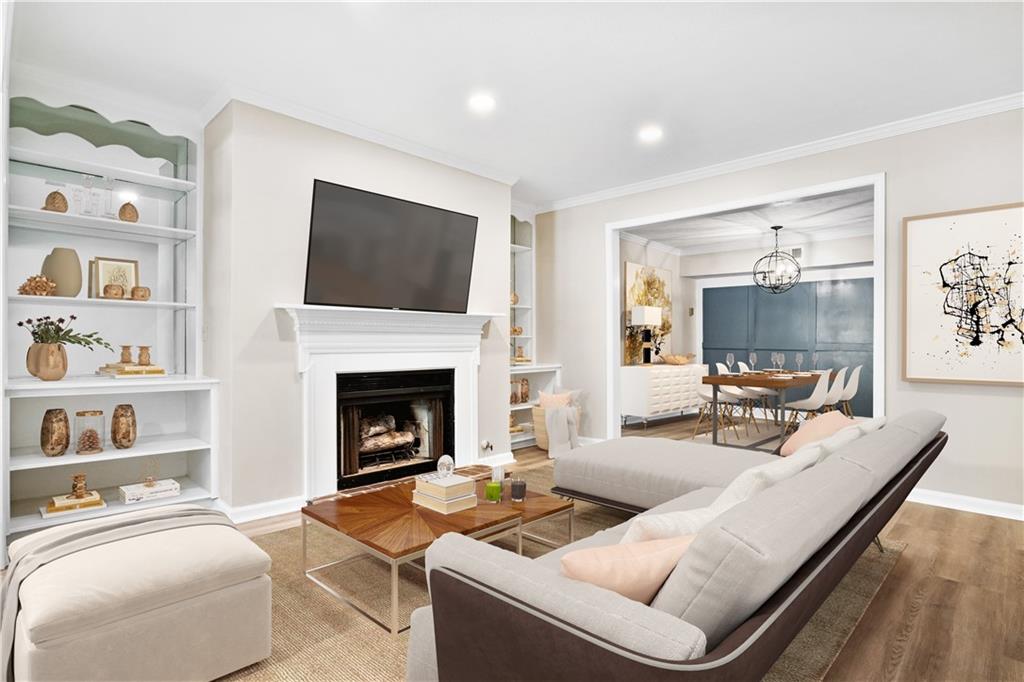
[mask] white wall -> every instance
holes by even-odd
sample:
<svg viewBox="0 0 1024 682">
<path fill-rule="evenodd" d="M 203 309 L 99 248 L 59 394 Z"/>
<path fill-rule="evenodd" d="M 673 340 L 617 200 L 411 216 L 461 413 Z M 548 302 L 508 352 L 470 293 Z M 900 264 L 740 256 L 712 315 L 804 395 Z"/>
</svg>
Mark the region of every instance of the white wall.
<svg viewBox="0 0 1024 682">
<path fill-rule="evenodd" d="M 1024 394 L 1019 388 L 911 383 L 900 380 L 902 281 L 902 246 L 901 219 L 905 216 L 1020 201 L 1024 192 L 1022 110 L 1016 110 L 743 171 L 549 213 L 538 216 L 538 274 L 540 333 L 546 360 L 562 362 L 564 384 L 585 389 L 584 434 L 591 436 L 605 435 L 606 338 L 605 303 L 605 225 L 610 222 L 728 202 L 882 172 L 886 173 L 886 352 L 888 360 L 885 388 L 888 415 L 897 415 L 921 407 L 945 413 L 951 442 L 920 483 L 923 488 L 1019 504 L 1024 502 L 1024 454 L 1021 449 Z"/>
<path fill-rule="evenodd" d="M 209 125 L 205 133 L 207 181 L 205 207 L 206 253 L 206 371 L 223 382 L 221 394 L 222 496 L 226 504 L 236 507 L 295 497 L 303 493 L 301 393 L 290 321 L 272 308 L 275 303 L 302 303 L 303 297 L 312 184 L 314 177 L 478 216 L 479 222 L 469 306 L 470 312 L 505 312 L 508 303 L 510 186 L 239 102 L 231 102 Z M 495 443 L 495 453 L 508 452 L 508 318 L 502 315 L 487 326 L 481 353 L 479 415 L 479 437 Z"/>
</svg>

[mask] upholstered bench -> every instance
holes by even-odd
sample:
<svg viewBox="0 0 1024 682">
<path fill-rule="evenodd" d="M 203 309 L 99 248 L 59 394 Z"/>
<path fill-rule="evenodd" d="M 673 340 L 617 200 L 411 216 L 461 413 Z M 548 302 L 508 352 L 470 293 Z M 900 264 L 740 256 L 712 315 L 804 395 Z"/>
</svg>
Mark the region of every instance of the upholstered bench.
<svg viewBox="0 0 1024 682">
<path fill-rule="evenodd" d="M 270 557 L 226 520 L 208 516 L 205 522 L 192 506 L 192 525 L 174 527 L 177 519 L 144 517 L 145 531 L 129 528 L 125 538 L 124 519 L 141 512 L 54 528 L 20 539 L 10 545 L 11 567 L 27 562 L 24 552 L 37 552 L 45 533 L 65 533 L 76 527 L 112 539 L 89 547 L 90 535 L 79 533 L 77 541 L 86 547 L 38 564 L 20 583 L 20 610 L 15 623 L 13 649 L 15 678 L 19 680 L 211 680 L 270 656 L 271 604 Z M 122 526 L 110 529 L 111 519 L 117 519 Z"/>
</svg>

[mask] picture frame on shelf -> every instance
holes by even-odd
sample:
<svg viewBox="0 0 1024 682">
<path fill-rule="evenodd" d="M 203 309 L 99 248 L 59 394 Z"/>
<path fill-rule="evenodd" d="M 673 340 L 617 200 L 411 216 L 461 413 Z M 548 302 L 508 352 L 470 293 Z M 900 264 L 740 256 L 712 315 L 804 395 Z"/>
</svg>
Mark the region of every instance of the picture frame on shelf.
<svg viewBox="0 0 1024 682">
<path fill-rule="evenodd" d="M 98 256 L 89 261 L 89 298 L 104 298 L 104 288 L 108 285 L 117 285 L 122 287 L 122 291 L 126 294 L 139 285 L 139 261 Z"/>
</svg>

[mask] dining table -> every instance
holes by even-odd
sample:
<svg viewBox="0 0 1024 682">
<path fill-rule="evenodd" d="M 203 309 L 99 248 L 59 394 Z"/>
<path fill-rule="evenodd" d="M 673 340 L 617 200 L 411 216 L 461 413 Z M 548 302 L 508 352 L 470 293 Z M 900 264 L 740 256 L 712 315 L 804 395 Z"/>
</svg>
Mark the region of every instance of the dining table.
<svg viewBox="0 0 1024 682">
<path fill-rule="evenodd" d="M 783 370 L 767 370 L 733 374 L 707 375 L 703 377 L 703 384 L 712 386 L 712 408 L 711 412 L 712 432 L 712 443 L 718 445 L 718 400 L 720 387 L 725 386 L 763 388 L 775 390 L 778 396 L 777 400 L 778 418 L 780 426 L 779 434 L 742 447 L 753 449 L 779 438 L 779 449 L 785 440 L 786 432 L 785 408 L 786 407 L 786 390 L 815 385 L 821 372 L 791 372 Z M 836 372 L 829 372 L 834 376 Z"/>
</svg>

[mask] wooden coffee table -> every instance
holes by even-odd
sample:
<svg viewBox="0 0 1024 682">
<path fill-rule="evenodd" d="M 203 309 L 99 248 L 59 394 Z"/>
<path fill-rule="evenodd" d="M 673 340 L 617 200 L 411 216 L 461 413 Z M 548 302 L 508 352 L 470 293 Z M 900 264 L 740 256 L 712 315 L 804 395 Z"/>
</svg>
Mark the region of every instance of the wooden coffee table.
<svg viewBox="0 0 1024 682">
<path fill-rule="evenodd" d="M 305 576 L 333 596 L 396 636 L 410 626 L 399 627 L 398 577 L 399 565 L 409 564 L 423 570 L 422 566 L 412 562 L 423 557 L 431 543 L 445 533 L 454 532 L 488 542 L 512 535 L 516 536 L 517 550 L 521 555 L 523 537 L 551 547 L 560 546 L 551 540 L 525 532 L 525 528 L 543 520 L 564 516 L 568 518 L 569 542 L 574 541 L 573 502 L 529 490 L 523 502 L 511 502 L 508 481 L 504 486 L 503 502 L 490 504 L 484 500 L 484 481 L 477 483 L 478 504 L 475 508 L 445 515 L 414 504 L 411 499 L 415 481 L 403 481 L 390 486 L 351 496 L 315 501 L 301 509 L 302 547 L 302 565 Z M 390 623 L 386 624 L 353 599 L 320 579 L 315 573 L 331 567 L 366 558 L 369 555 L 390 565 L 391 596 Z M 307 568 L 307 525 L 313 521 L 335 532 L 362 552 L 355 556 Z"/>
</svg>

